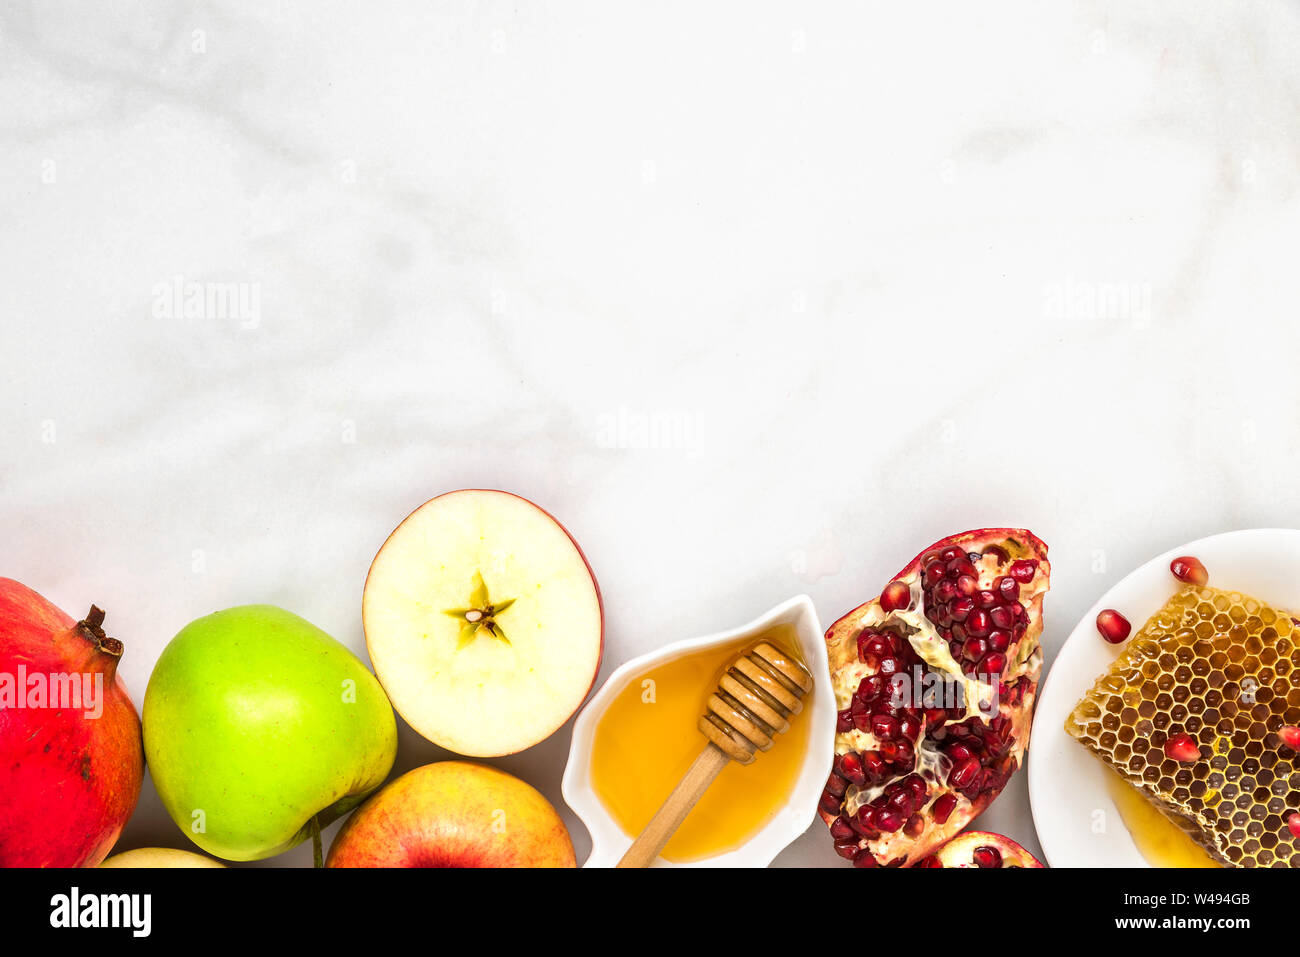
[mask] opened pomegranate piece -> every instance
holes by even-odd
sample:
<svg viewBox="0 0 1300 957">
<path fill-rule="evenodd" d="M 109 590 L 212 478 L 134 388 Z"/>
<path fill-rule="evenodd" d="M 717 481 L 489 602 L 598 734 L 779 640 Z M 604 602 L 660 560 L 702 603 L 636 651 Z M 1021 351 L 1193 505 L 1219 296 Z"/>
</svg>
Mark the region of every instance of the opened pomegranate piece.
<svg viewBox="0 0 1300 957">
<path fill-rule="evenodd" d="M 972 868 L 1044 868 L 1043 864 L 1019 844 L 1004 836 L 992 832 L 972 831 L 960 835 L 949 842 L 932 855 L 918 863 L 919 867 Z"/>
<path fill-rule="evenodd" d="M 819 814 L 829 826 L 837 854 L 862 867 L 915 865 L 952 838 L 995 798 L 1025 759 L 1041 664 L 1042 603 L 1051 575 L 1046 546 L 1027 530 L 1000 528 L 966 532 L 944 539 L 922 553 L 886 584 L 881 596 L 858 607 L 831 626 L 825 637 L 838 710 L 834 767 L 819 803 Z"/>
</svg>

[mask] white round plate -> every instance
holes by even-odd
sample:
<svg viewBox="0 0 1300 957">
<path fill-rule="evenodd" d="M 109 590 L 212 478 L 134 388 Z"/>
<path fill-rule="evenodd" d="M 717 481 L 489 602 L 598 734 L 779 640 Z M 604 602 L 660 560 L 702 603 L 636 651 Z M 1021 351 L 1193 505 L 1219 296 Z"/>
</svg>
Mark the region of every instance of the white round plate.
<svg viewBox="0 0 1300 957">
<path fill-rule="evenodd" d="M 1102 608 L 1115 608 L 1131 621 L 1135 633 L 1180 587 L 1168 568 L 1172 558 L 1191 554 L 1205 563 L 1212 586 L 1237 590 L 1284 609 L 1300 609 L 1300 529 L 1251 529 L 1220 534 L 1185 544 L 1150 560 L 1102 595 L 1073 630 L 1050 669 L 1035 715 L 1028 771 L 1029 794 L 1036 830 L 1048 863 L 1054 867 L 1150 867 L 1135 846 L 1107 791 L 1109 770 L 1063 730 L 1068 713 L 1125 646 L 1108 645 L 1096 631 L 1095 617 Z"/>
</svg>

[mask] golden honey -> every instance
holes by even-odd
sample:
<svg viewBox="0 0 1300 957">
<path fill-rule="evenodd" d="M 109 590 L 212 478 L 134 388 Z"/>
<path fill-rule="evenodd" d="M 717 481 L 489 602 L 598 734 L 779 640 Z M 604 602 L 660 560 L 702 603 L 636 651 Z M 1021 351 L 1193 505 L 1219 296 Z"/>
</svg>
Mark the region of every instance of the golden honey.
<svg viewBox="0 0 1300 957">
<path fill-rule="evenodd" d="M 1190 585 L 1182 589 L 1136 633 L 1108 671 L 1097 680 L 1066 721 L 1066 729 L 1217 862 L 1226 866 L 1300 867 L 1300 840 L 1290 833 L 1286 820 L 1300 808 L 1300 757 L 1278 738 L 1279 727 L 1300 724 L 1300 687 L 1292 684 L 1300 659 L 1300 627 L 1290 615 L 1240 593 Z M 1185 851 L 1126 803 L 1119 806 L 1143 853 L 1170 854 L 1186 861 Z M 1182 763 L 1164 753 L 1164 743 L 1173 735 L 1188 734 L 1200 748 L 1200 759 Z"/>
<path fill-rule="evenodd" d="M 1119 775 L 1107 773 L 1108 790 L 1123 823 L 1139 852 L 1148 863 L 1155 867 L 1166 868 L 1217 868 L 1221 866 L 1200 844 L 1168 818 L 1138 790 L 1128 784 Z"/>
<path fill-rule="evenodd" d="M 592 757 L 592 787 L 619 826 L 631 837 L 639 834 L 707 743 L 696 725 L 721 675 L 736 656 L 761 637 L 788 654 L 798 646 L 793 627 L 785 626 L 723 647 L 688 653 L 659 665 L 632 680 L 609 705 L 595 729 Z M 789 731 L 776 737 L 774 745 L 747 767 L 731 761 L 722 771 L 664 848 L 662 856 L 671 862 L 689 862 L 737 849 L 766 825 L 784 807 L 796 784 L 807 749 L 809 722 L 803 713 L 791 718 Z"/>
</svg>

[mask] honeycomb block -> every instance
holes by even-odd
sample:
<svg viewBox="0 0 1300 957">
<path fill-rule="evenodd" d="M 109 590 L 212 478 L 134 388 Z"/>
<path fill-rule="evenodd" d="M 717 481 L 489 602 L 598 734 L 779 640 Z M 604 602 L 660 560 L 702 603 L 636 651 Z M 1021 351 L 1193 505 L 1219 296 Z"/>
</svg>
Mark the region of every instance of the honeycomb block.
<svg viewBox="0 0 1300 957">
<path fill-rule="evenodd" d="M 1300 624 L 1291 615 L 1240 593 L 1191 585 L 1180 591 L 1132 637 L 1121 654 L 1077 705 L 1065 723 L 1066 731 L 1141 792 L 1221 863 L 1237 867 L 1300 867 L 1300 841 L 1291 834 L 1285 818 L 1300 807 L 1300 756 L 1282 742 L 1276 731 L 1284 725 L 1300 725 L 1300 684 L 1295 683 L 1300 662 Z M 1163 746 L 1168 738 L 1185 732 L 1200 744 L 1201 759 L 1184 764 L 1166 757 Z"/>
</svg>

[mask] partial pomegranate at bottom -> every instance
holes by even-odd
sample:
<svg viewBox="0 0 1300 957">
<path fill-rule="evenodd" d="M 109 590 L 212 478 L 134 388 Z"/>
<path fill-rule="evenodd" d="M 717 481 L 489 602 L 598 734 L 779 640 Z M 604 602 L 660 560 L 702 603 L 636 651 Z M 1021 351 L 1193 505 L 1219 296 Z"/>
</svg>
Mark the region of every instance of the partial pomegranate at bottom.
<svg viewBox="0 0 1300 957">
<path fill-rule="evenodd" d="M 947 843 L 933 855 L 921 861 L 917 866 L 923 867 L 996 869 L 1001 868 L 1044 868 L 1043 864 L 1019 844 L 1002 835 L 990 832 L 971 831 L 962 834 Z"/>
<path fill-rule="evenodd" d="M 915 558 L 873 599 L 834 623 L 826 634 L 831 675 L 838 709 L 833 769 L 819 803 L 819 814 L 829 827 L 836 853 L 860 867 L 917 865 L 963 830 L 997 795 L 1024 762 L 1041 668 L 1042 603 L 1051 577 L 1046 545 L 1027 530 L 999 528 L 961 533 L 942 540 Z"/>
<path fill-rule="evenodd" d="M 94 867 L 105 859 L 136 805 L 142 787 L 144 759 L 139 716 L 116 670 L 124 645 L 103 631 L 104 612 L 94 606 L 79 623 L 31 589 L 11 579 L 0 578 L 0 763 L 5 775 L 0 791 L 0 867 Z"/>
</svg>

